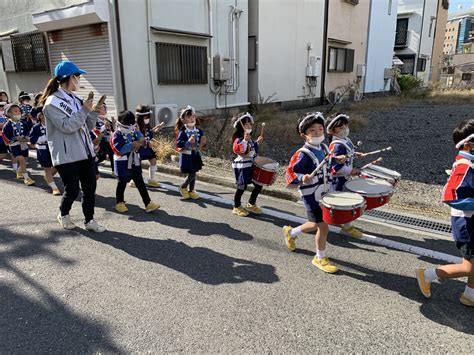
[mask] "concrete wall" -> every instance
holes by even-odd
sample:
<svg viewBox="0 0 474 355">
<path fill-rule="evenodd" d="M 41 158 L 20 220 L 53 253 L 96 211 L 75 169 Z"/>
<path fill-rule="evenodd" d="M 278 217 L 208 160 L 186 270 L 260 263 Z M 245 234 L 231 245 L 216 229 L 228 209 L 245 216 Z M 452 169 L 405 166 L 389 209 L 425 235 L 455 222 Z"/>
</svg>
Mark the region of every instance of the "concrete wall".
<svg viewBox="0 0 474 355">
<path fill-rule="evenodd" d="M 332 91 L 347 85 L 350 82 L 357 80 L 356 72 L 357 64 L 366 64 L 366 58 L 369 14 L 370 6 L 370 0 L 360 0 L 358 5 L 354 5 L 341 1 L 329 1 L 328 47 L 350 48 L 355 50 L 354 61 L 354 69 L 351 73 L 335 72 L 327 72 L 325 88 L 326 95 Z M 364 85 L 364 78 L 358 84 L 359 86 L 358 90 L 363 93 Z M 331 38 L 336 40 L 351 42 L 345 45 L 330 41 Z M 327 52 L 327 62 L 329 62 L 329 49 Z"/>
<path fill-rule="evenodd" d="M 247 95 L 248 81 L 247 57 L 248 47 L 248 8 L 247 0 L 213 0 L 213 54 L 209 50 L 209 39 L 192 36 L 185 36 L 152 32 L 150 36 L 150 55 L 148 55 L 147 28 L 147 0 L 120 0 L 120 7 L 124 68 L 128 107 L 133 107 L 138 103 L 151 103 L 176 104 L 180 107 L 190 104 L 201 110 L 212 109 L 216 108 L 215 96 L 211 91 L 208 84 L 202 85 L 157 85 L 157 68 L 155 43 L 159 41 L 194 45 L 207 46 L 209 62 L 215 54 L 219 53 L 225 56 L 229 56 L 229 13 L 231 5 L 235 5 L 243 10 L 240 19 L 240 55 L 237 60 L 240 67 L 240 86 L 236 93 L 227 95 L 227 105 L 246 105 L 248 101 Z M 149 0 L 149 10 L 150 26 L 199 33 L 209 33 L 207 0 Z M 218 105 L 224 105 L 224 98 L 220 98 Z"/>
<path fill-rule="evenodd" d="M 322 60 L 324 24 L 324 14 L 325 0 L 307 0 L 303 1 L 283 0 L 260 0 L 251 5 L 253 16 L 252 21 L 258 21 L 258 24 L 251 23 L 252 32 L 257 32 L 258 48 L 258 59 L 257 72 L 252 79 L 251 100 L 256 103 L 258 91 L 264 99 L 274 94 L 274 101 L 288 101 L 315 98 L 320 96 L 321 75 L 317 81 L 317 86 L 310 89 L 306 82 L 306 68 L 309 56 L 316 56 Z M 313 47 L 308 51 L 308 43 Z"/>
<path fill-rule="evenodd" d="M 446 30 L 444 38 L 444 51 L 443 49 L 444 54 L 455 54 L 457 45 L 459 30 L 459 24 L 458 20 L 452 20 L 448 22 L 446 26 Z"/>
<path fill-rule="evenodd" d="M 85 0 L 2 0 L 0 3 L 0 32 L 5 32 L 13 29 L 17 29 L 19 33 L 27 32 L 37 30 L 32 23 L 31 14 L 89 2 Z M 20 91 L 26 91 L 30 93 L 35 93 L 41 91 L 50 77 L 50 73 L 38 72 L 19 73 L 15 72 L 5 72 L 3 66 L 4 65 L 0 65 L 0 88 L 9 92 L 10 99 L 16 100 Z"/>
<path fill-rule="evenodd" d="M 369 36 L 367 54 L 367 71 L 365 81 L 365 88 L 364 92 L 369 93 L 381 92 L 390 90 L 390 80 L 384 80 L 384 72 L 386 68 L 392 68 L 393 50 L 393 45 L 395 37 L 398 4 L 398 0 L 379 0 L 371 2 L 369 29 Z"/>
</svg>

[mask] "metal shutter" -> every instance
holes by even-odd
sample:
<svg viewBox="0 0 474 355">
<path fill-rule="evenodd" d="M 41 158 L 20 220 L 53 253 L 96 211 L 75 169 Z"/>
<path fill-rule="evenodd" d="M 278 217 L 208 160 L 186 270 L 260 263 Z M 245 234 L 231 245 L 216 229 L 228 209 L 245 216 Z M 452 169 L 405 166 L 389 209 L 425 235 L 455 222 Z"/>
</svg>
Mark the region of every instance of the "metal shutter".
<svg viewBox="0 0 474 355">
<path fill-rule="evenodd" d="M 69 60 L 74 62 L 78 67 L 87 71 L 87 74 L 81 77 L 81 88 L 76 94 L 82 98 L 86 98 L 90 91 L 94 91 L 95 95 L 95 102 L 103 94 L 107 95 L 106 103 L 109 116 L 116 116 L 116 111 L 114 94 L 112 60 L 111 57 L 107 25 L 105 23 L 60 30 L 48 33 L 48 37 L 50 61 L 53 72 L 56 65 L 63 60 Z"/>
</svg>

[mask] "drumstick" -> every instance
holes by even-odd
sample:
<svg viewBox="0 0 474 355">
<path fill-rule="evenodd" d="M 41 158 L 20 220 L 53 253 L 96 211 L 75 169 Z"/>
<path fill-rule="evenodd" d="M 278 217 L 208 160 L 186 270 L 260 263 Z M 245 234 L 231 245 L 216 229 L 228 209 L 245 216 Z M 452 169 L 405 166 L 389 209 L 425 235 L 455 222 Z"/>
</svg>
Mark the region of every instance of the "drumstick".
<svg viewBox="0 0 474 355">
<path fill-rule="evenodd" d="M 90 91 L 88 95 L 87 100 L 90 100 L 94 98 L 94 92 L 92 91 Z"/>
<path fill-rule="evenodd" d="M 383 159 L 384 158 L 380 157 L 370 163 L 367 164 L 363 166 L 360 170 L 366 169 L 368 167 L 372 164 L 377 164 L 383 160 Z"/>
<path fill-rule="evenodd" d="M 364 153 L 362 153 L 362 157 L 364 157 L 370 155 L 379 154 L 379 153 L 387 151 L 391 151 L 392 149 L 391 145 L 390 147 L 389 147 L 382 149 L 370 152 Z"/>
<path fill-rule="evenodd" d="M 261 132 L 260 136 L 263 137 L 264 133 L 265 122 L 262 122 L 261 127 Z"/>
</svg>

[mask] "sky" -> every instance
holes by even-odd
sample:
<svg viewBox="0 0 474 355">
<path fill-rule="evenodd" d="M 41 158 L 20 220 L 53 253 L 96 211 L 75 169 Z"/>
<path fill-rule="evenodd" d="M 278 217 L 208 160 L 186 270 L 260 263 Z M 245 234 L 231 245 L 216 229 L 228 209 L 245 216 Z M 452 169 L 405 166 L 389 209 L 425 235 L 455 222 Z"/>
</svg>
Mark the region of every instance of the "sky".
<svg viewBox="0 0 474 355">
<path fill-rule="evenodd" d="M 449 9 L 449 13 L 453 13 L 453 12 L 469 10 L 470 8 L 474 6 L 474 0 L 449 0 L 450 5 Z M 462 5 L 462 9 L 459 10 L 457 6 Z"/>
</svg>

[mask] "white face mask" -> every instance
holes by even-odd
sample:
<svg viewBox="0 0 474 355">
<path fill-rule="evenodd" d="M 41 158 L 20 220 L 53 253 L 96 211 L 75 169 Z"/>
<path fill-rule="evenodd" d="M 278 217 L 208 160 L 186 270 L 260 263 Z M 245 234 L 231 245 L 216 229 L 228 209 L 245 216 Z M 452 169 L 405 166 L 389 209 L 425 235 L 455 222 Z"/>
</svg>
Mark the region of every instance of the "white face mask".
<svg viewBox="0 0 474 355">
<path fill-rule="evenodd" d="M 11 119 L 16 122 L 20 121 L 22 116 L 20 115 L 22 114 L 19 114 L 15 115 L 11 115 Z"/>
<path fill-rule="evenodd" d="M 186 129 L 191 130 L 193 130 L 195 128 L 195 124 L 185 124 Z"/>
<path fill-rule="evenodd" d="M 344 130 L 339 133 L 339 136 L 342 138 L 346 138 L 348 137 L 350 132 L 349 128 L 345 128 Z"/>
<path fill-rule="evenodd" d="M 72 91 L 78 91 L 80 87 L 80 77 L 73 77 L 73 86 Z"/>
<path fill-rule="evenodd" d="M 126 125 L 119 124 L 119 128 L 122 133 L 122 134 L 126 135 L 132 132 L 133 130 L 133 125 L 128 126 Z"/>
<path fill-rule="evenodd" d="M 144 119 L 144 123 L 145 125 L 149 125 L 150 121 L 150 119 Z"/>
<path fill-rule="evenodd" d="M 250 134 L 252 133 L 252 129 L 248 128 L 246 128 L 245 131 L 245 133 Z"/>
<path fill-rule="evenodd" d="M 324 141 L 325 137 L 323 134 L 322 136 L 318 137 L 309 137 L 309 139 L 307 140 L 309 144 L 314 145 L 316 146 L 321 144 Z"/>
</svg>

